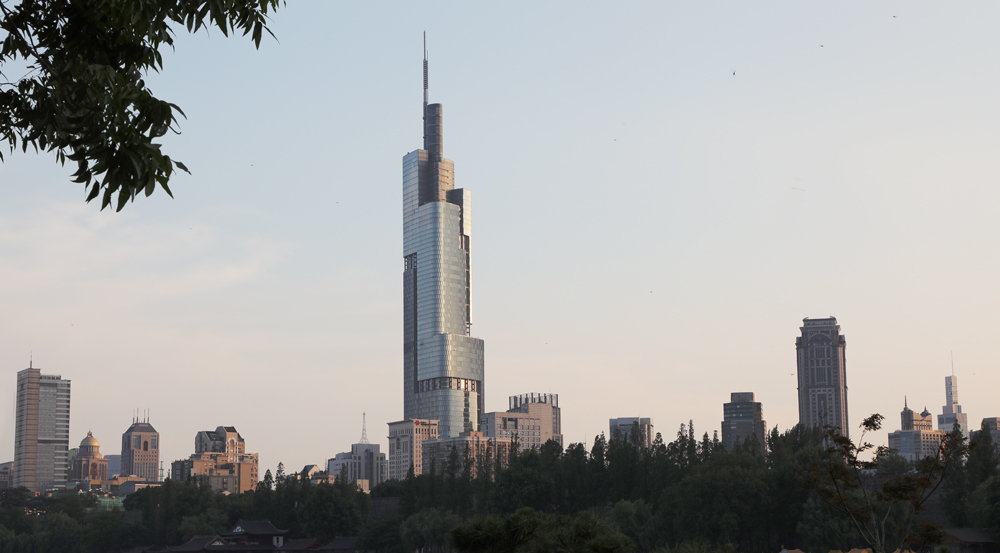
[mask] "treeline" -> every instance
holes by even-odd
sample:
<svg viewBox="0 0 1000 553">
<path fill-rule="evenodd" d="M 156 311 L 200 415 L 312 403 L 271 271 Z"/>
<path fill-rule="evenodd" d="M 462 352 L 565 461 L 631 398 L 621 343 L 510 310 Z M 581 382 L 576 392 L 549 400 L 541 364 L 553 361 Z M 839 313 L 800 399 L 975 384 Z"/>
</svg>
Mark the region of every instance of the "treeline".
<svg viewBox="0 0 1000 553">
<path fill-rule="evenodd" d="M 84 494 L 57 498 L 33 497 L 25 490 L 0 490 L 0 552 L 51 552 L 118 551 L 138 545 L 178 545 L 193 536 L 225 531 L 240 519 L 268 519 L 294 537 L 312 537 L 324 542 L 339 536 L 360 536 L 359 547 L 386 552 L 443 550 L 457 544 L 451 540 L 453 528 L 471 544 L 506 524 L 531 522 L 539 527 L 538 539 L 583 539 L 559 530 L 566 520 L 609 543 L 630 543 L 634 551 L 736 552 L 776 551 L 783 547 L 816 552 L 851 549 L 861 544 L 849 521 L 818 500 L 804 475 L 828 459 L 822 430 L 797 426 L 783 433 L 773 430 L 762 445 L 753 440 L 728 452 L 716 437 L 699 436 L 689 423 L 668 444 L 659 435 L 648 450 L 620 436 L 598 436 L 589 451 L 581 444 L 570 444 L 564 451 L 555 441 L 506 459 L 471 459 L 456 449 L 442 465 L 429 467 L 428 473 L 376 486 L 370 496 L 345 483 L 310 485 L 307 478 L 286 477 L 280 465 L 273 478 L 269 470 L 256 490 L 239 495 L 221 495 L 195 483 L 167 481 L 162 486 L 143 489 L 125 499 L 125 511 L 99 511 L 96 499 Z M 954 459 L 937 494 L 953 525 L 989 527 L 1000 536 L 1000 480 L 997 455 L 988 432 L 980 432 L 968 457 Z M 910 464 L 897 456 L 885 459 L 876 470 L 886 476 L 910 471 Z M 393 506 L 396 514 L 371 517 L 370 502 Z"/>
<path fill-rule="evenodd" d="M 428 474 L 384 484 L 372 490 L 372 497 L 399 496 L 402 512 L 396 519 L 376 521 L 366 527 L 361 542 L 370 549 L 391 550 L 392 543 L 407 544 L 395 550 L 404 551 L 423 540 L 425 546 L 441 546 L 448 542 L 447 530 L 419 532 L 419 528 L 445 529 L 464 519 L 492 514 L 508 515 L 524 507 L 551 514 L 570 515 L 586 511 L 594 512 L 631 539 L 638 552 L 689 542 L 703 542 L 717 546 L 729 544 L 743 551 L 763 551 L 821 541 L 823 537 L 801 526 L 804 516 L 813 524 L 838 525 L 825 508 L 807 503 L 811 492 L 802 477 L 808 467 L 826 456 L 822 431 L 797 426 L 788 432 L 771 431 L 766 446 L 753 440 L 728 452 L 717 437 L 697 436 L 693 424 L 682 425 L 674 441 L 665 443 L 659 434 L 648 450 L 627 438 L 598 436 L 589 452 L 580 444 L 570 444 L 565 451 L 553 441 L 512 458 L 501 470 L 478 470 L 497 466 L 495 462 L 463 462 L 464 452 L 454 452 L 443 467 L 431 466 Z M 637 428 L 626 436 L 638 438 Z"/>
</svg>

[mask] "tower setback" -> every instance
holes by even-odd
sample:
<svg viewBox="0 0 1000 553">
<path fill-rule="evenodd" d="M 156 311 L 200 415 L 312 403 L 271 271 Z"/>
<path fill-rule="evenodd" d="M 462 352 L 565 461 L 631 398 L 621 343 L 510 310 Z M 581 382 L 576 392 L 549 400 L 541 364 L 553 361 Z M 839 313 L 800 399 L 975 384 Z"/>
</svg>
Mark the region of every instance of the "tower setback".
<svg viewBox="0 0 1000 553">
<path fill-rule="evenodd" d="M 454 188 L 454 163 L 443 157 L 443 110 L 441 104 L 427 104 L 427 57 L 424 52 L 424 148 L 409 153 L 403 157 L 403 174 L 404 270 L 403 274 L 404 322 L 404 419 L 437 420 L 441 437 L 454 437 L 463 432 L 475 431 L 484 403 L 484 341 L 471 336 L 471 192 Z"/>
<path fill-rule="evenodd" d="M 804 318 L 800 336 L 796 338 L 798 377 L 799 423 L 811 427 L 823 427 L 828 425 L 837 428 L 843 436 L 849 437 L 849 430 L 846 373 L 846 340 L 835 317 L 818 319 Z"/>
</svg>

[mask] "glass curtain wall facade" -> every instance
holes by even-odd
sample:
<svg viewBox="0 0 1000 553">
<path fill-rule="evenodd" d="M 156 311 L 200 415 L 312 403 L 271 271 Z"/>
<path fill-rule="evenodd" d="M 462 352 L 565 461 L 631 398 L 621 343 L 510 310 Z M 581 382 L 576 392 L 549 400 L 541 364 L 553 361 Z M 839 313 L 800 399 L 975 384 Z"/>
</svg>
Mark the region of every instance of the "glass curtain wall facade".
<svg viewBox="0 0 1000 553">
<path fill-rule="evenodd" d="M 846 372 L 846 339 L 834 317 L 819 319 L 804 319 L 800 337 L 796 337 L 798 379 L 799 419 L 801 424 L 812 427 L 829 425 L 838 428 L 843 436 L 849 437 L 849 432 Z"/>
<path fill-rule="evenodd" d="M 427 104 L 427 61 L 424 57 L 424 148 L 408 153 L 403 159 L 404 270 L 403 274 L 404 308 L 404 419 L 438 419 L 440 437 L 454 437 L 463 432 L 475 431 L 484 402 L 484 342 L 471 336 L 471 192 L 454 188 L 454 163 L 443 157 L 443 113 L 441 104 Z"/>
</svg>

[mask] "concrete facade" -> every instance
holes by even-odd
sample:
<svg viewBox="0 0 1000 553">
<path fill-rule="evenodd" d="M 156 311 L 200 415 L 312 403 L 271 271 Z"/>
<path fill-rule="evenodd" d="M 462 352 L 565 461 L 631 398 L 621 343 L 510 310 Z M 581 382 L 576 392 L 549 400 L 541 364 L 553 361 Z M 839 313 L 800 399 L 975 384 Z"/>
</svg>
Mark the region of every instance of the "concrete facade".
<svg viewBox="0 0 1000 553">
<path fill-rule="evenodd" d="M 12 487 L 24 486 L 33 491 L 42 491 L 65 488 L 69 469 L 68 463 L 71 381 L 62 379 L 60 375 L 42 375 L 40 369 L 30 368 L 17 372 L 14 461 L 12 479 Z"/>
<path fill-rule="evenodd" d="M 843 436 L 849 437 L 849 429 L 846 366 L 846 340 L 835 317 L 818 319 L 803 318 L 803 325 L 800 329 L 801 334 L 796 340 L 798 379 L 799 423 L 809 427 L 824 427 L 828 425 L 838 429 Z"/>
<path fill-rule="evenodd" d="M 423 474 L 423 467 L 422 443 L 428 440 L 438 439 L 438 421 L 423 419 L 408 419 L 401 421 L 388 423 L 389 432 L 388 471 L 388 478 L 402 480 L 406 478 L 412 465 L 414 476 Z"/>
<path fill-rule="evenodd" d="M 763 418 L 761 402 L 754 402 L 755 397 L 753 392 L 731 393 L 731 401 L 724 404 L 724 419 L 722 423 L 722 441 L 728 451 L 733 451 L 737 442 L 745 444 L 753 437 L 759 445 L 761 453 L 766 453 L 766 422 Z"/>
<path fill-rule="evenodd" d="M 901 413 L 901 430 L 888 434 L 888 447 L 909 461 L 918 461 L 928 457 L 939 457 L 941 443 L 946 437 L 948 433 L 944 431 L 932 429 L 932 415 L 926 408 L 920 413 L 916 413 L 908 408 L 907 402 L 904 401 L 904 408 Z"/>
<path fill-rule="evenodd" d="M 561 409 L 559 406 L 559 398 L 558 394 L 546 393 L 527 393 L 509 397 L 509 407 L 508 412 L 518 412 L 527 413 L 530 404 L 544 404 L 550 407 L 552 412 L 551 417 L 552 422 L 551 439 L 555 440 L 561 446 L 565 446 L 561 426 Z"/>
<path fill-rule="evenodd" d="M 121 465 L 121 476 L 137 476 L 149 482 L 159 482 L 159 463 L 160 441 L 159 434 L 147 420 L 134 419 L 132 424 L 122 436 Z"/>
<path fill-rule="evenodd" d="M 954 428 L 954 424 L 958 424 L 964 438 L 970 438 L 968 419 L 968 415 L 962 411 L 962 407 L 958 402 L 958 377 L 953 375 L 945 377 L 946 404 L 942 408 L 942 413 L 937 416 L 938 429 L 947 432 L 951 432 Z"/>
<path fill-rule="evenodd" d="M 635 424 L 638 423 L 640 435 L 639 439 L 642 446 L 650 449 L 655 438 L 654 424 L 652 418 L 637 417 L 622 417 L 609 420 L 609 434 L 608 439 L 614 439 L 616 435 L 620 435 L 621 438 L 628 441 Z"/>
<path fill-rule="evenodd" d="M 207 484 L 218 493 L 241 493 L 255 489 L 258 482 L 258 455 L 254 453 L 246 453 L 245 441 L 233 426 L 218 426 L 215 431 L 201 431 L 196 434 L 195 443 L 195 452 L 189 458 L 175 461 L 171 465 L 171 478 L 182 482 L 190 479 Z"/>
<path fill-rule="evenodd" d="M 81 442 L 77 453 L 70 462 L 70 471 L 69 480 L 78 482 L 108 479 L 108 462 L 100 452 L 99 443 L 89 430 L 87 435 Z"/>
<path fill-rule="evenodd" d="M 337 454 L 334 458 L 329 459 L 327 463 L 327 472 L 333 479 L 341 479 L 342 470 L 346 470 L 347 481 L 366 480 L 369 487 L 373 487 L 387 480 L 389 465 L 385 454 L 380 451 L 380 445 L 368 443 L 352 444 L 351 451 Z"/>
<path fill-rule="evenodd" d="M 479 427 L 481 433 L 487 438 L 508 440 L 512 442 L 517 441 L 519 451 L 538 448 L 547 441 L 554 438 L 552 431 L 553 427 L 552 419 L 553 415 L 553 409 L 551 405 L 543 403 L 525 403 L 518 407 L 519 411 L 497 412 L 492 412 L 481 415 Z"/>
<path fill-rule="evenodd" d="M 511 438 L 498 438 L 486 436 L 483 432 L 466 432 L 456 437 L 444 437 L 424 442 L 422 451 L 424 472 L 429 473 L 433 470 L 438 474 L 447 472 L 452 450 L 456 450 L 458 465 L 457 469 L 459 474 L 463 474 L 467 466 L 472 478 L 476 477 L 481 464 L 488 466 L 491 471 L 498 465 L 502 468 L 508 466 L 512 442 Z"/>
</svg>

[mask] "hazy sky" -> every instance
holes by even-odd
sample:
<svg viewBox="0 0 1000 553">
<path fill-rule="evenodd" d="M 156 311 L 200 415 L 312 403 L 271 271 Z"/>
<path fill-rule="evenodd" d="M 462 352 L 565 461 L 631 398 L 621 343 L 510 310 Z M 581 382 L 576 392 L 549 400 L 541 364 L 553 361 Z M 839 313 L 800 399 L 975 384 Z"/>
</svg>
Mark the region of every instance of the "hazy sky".
<svg viewBox="0 0 1000 553">
<path fill-rule="evenodd" d="M 431 101 L 445 105 L 445 155 L 456 163 L 456 185 L 473 191 L 474 334 L 486 342 L 487 410 L 506 410 L 508 394 L 558 392 L 567 442 L 593 441 L 613 416 L 650 416 L 669 442 L 681 423 L 693 418 L 697 433 L 719 429 L 723 404 L 734 391 L 755 391 L 770 425 L 784 430 L 797 422 L 794 340 L 804 317 L 836 316 L 846 334 L 851 425 L 877 411 L 897 430 L 903 401 L 940 413 L 953 350 L 961 402 L 976 428 L 983 417 L 1000 416 L 997 336 L 1000 331 L 1000 155 L 1000 47 L 997 3 L 583 3 L 356 3 L 295 1 L 278 11 L 258 52 L 248 39 L 179 32 L 176 51 L 164 55 L 165 71 L 149 77 L 155 93 L 185 109 L 181 135 L 165 139 L 165 149 L 194 172 L 173 180 L 174 200 L 160 191 L 115 213 L 83 202 L 86 193 L 50 155 L 14 154 L 0 165 L 0 346 L 0 462 L 13 459 L 15 373 L 29 364 L 72 380 L 71 448 L 91 429 L 107 454 L 115 453 L 135 409 L 149 409 L 162 438 L 164 464 L 190 455 L 196 431 L 234 424 L 265 468 L 321 463 L 360 439 L 363 411 L 371 442 L 385 443 L 386 423 L 402 418 L 402 254 L 401 157 L 421 145 L 421 36 L 429 34 Z"/>
</svg>

